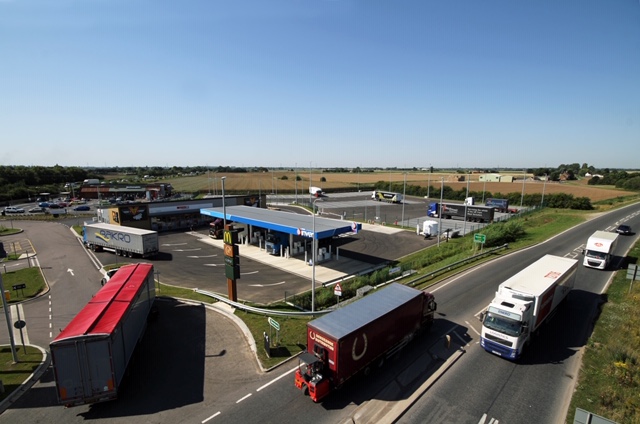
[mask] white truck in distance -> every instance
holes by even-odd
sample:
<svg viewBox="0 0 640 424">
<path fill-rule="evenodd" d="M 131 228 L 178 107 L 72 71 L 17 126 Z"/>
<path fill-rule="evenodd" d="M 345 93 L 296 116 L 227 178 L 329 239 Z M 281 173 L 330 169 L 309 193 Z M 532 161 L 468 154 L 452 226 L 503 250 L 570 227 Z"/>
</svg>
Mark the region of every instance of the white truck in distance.
<svg viewBox="0 0 640 424">
<path fill-rule="evenodd" d="M 481 315 L 482 324 L 481 337 L 481 346 L 487 351 L 514 361 L 519 358 L 524 348 L 530 341 L 533 334 L 539 329 L 541 325 L 551 317 L 559 305 L 573 288 L 578 260 L 549 255 L 545 256 L 500 284 L 495 296 L 487 308 Z"/>
<path fill-rule="evenodd" d="M 596 231 L 587 241 L 586 249 L 583 251 L 584 257 L 583 266 L 599 269 L 606 269 L 609 265 L 613 257 L 613 253 L 617 244 L 618 235 L 619 234 L 605 231 Z"/>
</svg>

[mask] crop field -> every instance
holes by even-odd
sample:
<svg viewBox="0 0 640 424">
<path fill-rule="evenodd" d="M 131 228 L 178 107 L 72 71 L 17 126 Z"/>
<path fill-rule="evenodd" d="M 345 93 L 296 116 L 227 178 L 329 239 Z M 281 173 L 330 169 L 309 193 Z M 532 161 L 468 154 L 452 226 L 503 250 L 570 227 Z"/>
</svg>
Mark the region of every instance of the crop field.
<svg viewBox="0 0 640 424">
<path fill-rule="evenodd" d="M 309 186 L 321 187 L 328 195 L 333 190 L 353 190 L 368 189 L 377 182 L 382 181 L 395 184 L 404 184 L 405 174 L 401 172 L 347 173 L 339 173 L 301 172 L 297 174 L 300 180 L 296 182 L 296 172 L 281 170 L 268 173 L 225 173 L 225 191 L 230 194 L 257 191 L 269 193 L 293 193 L 297 189 L 299 193 L 306 193 Z M 588 197 L 593 202 L 616 198 L 622 196 L 632 196 L 638 193 L 620 190 L 610 186 L 589 186 L 586 179 L 567 182 L 550 182 L 534 181 L 529 177 L 523 184 L 522 174 L 514 176 L 519 180 L 508 183 L 486 183 L 478 181 L 478 175 L 472 174 L 469 183 L 469 191 L 475 191 L 506 194 L 515 192 L 528 194 L 543 193 L 562 193 L 571 194 L 576 197 Z M 199 191 L 220 194 L 222 189 L 221 175 L 215 174 L 172 178 L 168 180 L 176 191 L 189 192 Z M 454 189 L 466 189 L 467 181 L 457 182 L 457 174 L 433 174 L 412 172 L 406 174 L 406 185 L 439 187 L 442 181 Z"/>
</svg>

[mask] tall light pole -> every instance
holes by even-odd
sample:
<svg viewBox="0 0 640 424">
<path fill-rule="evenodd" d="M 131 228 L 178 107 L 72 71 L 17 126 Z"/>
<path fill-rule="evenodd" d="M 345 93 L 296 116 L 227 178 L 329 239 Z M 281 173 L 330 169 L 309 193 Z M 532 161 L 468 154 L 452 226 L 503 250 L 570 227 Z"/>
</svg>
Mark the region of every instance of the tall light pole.
<svg viewBox="0 0 640 424">
<path fill-rule="evenodd" d="M 545 178 L 543 184 L 543 188 L 541 200 L 541 207 L 543 207 L 544 203 L 545 187 L 546 189 L 547 174 L 545 174 Z"/>
<path fill-rule="evenodd" d="M 525 188 L 526 174 L 526 170 L 523 170 L 523 183 L 522 188 L 521 199 L 520 208 L 522 208 L 523 204 L 523 200 Z"/>
<path fill-rule="evenodd" d="M 441 225 L 442 223 L 442 211 L 443 193 L 444 181 L 444 177 L 441 177 L 441 191 L 440 202 L 438 206 L 439 227 L 439 232 L 437 233 L 441 233 L 443 230 Z M 438 248 L 440 245 L 440 234 L 438 234 L 437 237 L 437 242 Z"/>
<path fill-rule="evenodd" d="M 427 199 L 429 198 L 430 194 L 430 177 L 431 173 L 428 174 L 428 178 L 427 195 Z"/>
<path fill-rule="evenodd" d="M 295 165 L 295 175 L 294 179 L 295 189 L 295 203 L 298 204 L 297 180 L 298 178 L 297 171 L 297 162 Z"/>
<path fill-rule="evenodd" d="M 9 308 L 5 297 L 4 290 L 3 282 L 1 272 L 0 275 L 0 294 L 2 297 L 2 302 L 5 313 L 6 320 L 10 342 L 11 349 L 12 353 L 13 363 L 19 363 L 18 359 L 16 349 L 13 333 L 13 329 L 11 324 L 11 320 L 9 314 Z"/>
<path fill-rule="evenodd" d="M 316 199 L 312 204 L 312 238 L 312 300 L 311 311 L 314 312 L 315 310 L 315 271 L 317 256 L 316 236 L 315 217 L 315 212 L 316 202 L 320 199 Z"/>
<path fill-rule="evenodd" d="M 402 204 L 402 215 L 401 226 L 404 226 L 404 220 L 405 204 L 406 186 L 406 171 L 404 174 L 403 199 Z"/>
<path fill-rule="evenodd" d="M 225 182 L 226 176 L 223 176 L 222 178 L 221 176 L 222 194 L 223 216 L 223 225 L 226 230 L 226 214 L 225 195 Z"/>
</svg>

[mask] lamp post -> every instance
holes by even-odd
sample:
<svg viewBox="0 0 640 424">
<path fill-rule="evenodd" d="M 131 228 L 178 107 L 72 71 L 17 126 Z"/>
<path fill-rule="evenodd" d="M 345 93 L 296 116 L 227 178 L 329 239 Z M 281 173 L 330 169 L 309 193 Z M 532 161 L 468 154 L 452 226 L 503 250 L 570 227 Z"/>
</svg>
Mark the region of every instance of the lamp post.
<svg viewBox="0 0 640 424">
<path fill-rule="evenodd" d="M 444 177 L 442 177 L 441 180 L 441 191 L 440 202 L 438 207 L 439 227 L 439 233 L 443 232 L 442 231 L 442 211 L 443 193 L 444 181 Z M 437 235 L 437 242 L 438 248 L 440 245 L 440 234 Z"/>
<path fill-rule="evenodd" d="M 543 188 L 541 200 L 541 207 L 543 207 L 544 203 L 545 187 L 546 189 L 547 174 L 545 174 L 545 178 L 543 184 Z"/>
<path fill-rule="evenodd" d="M 523 170 L 523 183 L 522 188 L 521 199 L 520 208 L 522 208 L 523 204 L 523 200 L 525 188 L 526 174 L 526 170 Z"/>
<path fill-rule="evenodd" d="M 316 237 L 315 216 L 315 212 L 316 202 L 320 199 L 316 199 L 312 204 L 312 238 L 312 296 L 311 303 L 312 301 L 311 310 L 313 313 L 315 310 L 315 271 L 317 255 Z"/>
<path fill-rule="evenodd" d="M 404 226 L 404 219 L 405 205 L 406 187 L 406 171 L 404 174 L 403 197 L 402 206 L 402 215 L 401 226 Z"/>
<path fill-rule="evenodd" d="M 227 229 L 226 228 L 226 215 L 225 196 L 225 182 L 226 176 L 223 176 L 222 178 L 221 176 L 222 195 L 223 215 L 223 228 Z"/>
</svg>

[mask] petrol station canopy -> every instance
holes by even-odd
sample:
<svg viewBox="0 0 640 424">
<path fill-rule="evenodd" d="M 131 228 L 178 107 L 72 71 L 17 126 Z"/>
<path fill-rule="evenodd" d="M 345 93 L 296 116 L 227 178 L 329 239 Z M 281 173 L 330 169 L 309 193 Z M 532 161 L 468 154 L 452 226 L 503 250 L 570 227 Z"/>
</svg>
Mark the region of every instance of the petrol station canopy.
<svg viewBox="0 0 640 424">
<path fill-rule="evenodd" d="M 209 208 L 200 209 L 200 214 L 223 219 L 226 212 L 226 220 L 236 223 L 246 224 L 261 228 L 309 238 L 322 239 L 331 237 L 346 233 L 355 233 L 361 230 L 361 223 L 320 217 L 311 215 L 306 215 L 289 212 L 266 209 L 240 205 L 236 206 Z"/>
</svg>

